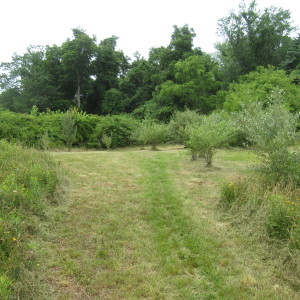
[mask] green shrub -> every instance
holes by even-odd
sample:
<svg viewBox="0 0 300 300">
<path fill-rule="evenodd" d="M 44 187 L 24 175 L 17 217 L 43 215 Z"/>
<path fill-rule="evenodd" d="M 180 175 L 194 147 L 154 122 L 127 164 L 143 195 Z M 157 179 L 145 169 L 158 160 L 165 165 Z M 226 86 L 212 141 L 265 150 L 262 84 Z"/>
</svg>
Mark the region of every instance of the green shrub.
<svg viewBox="0 0 300 300">
<path fill-rule="evenodd" d="M 195 159 L 197 155 L 204 158 L 207 167 L 212 166 L 212 158 L 215 153 L 217 148 L 224 146 L 228 144 L 235 130 L 232 122 L 228 114 L 221 113 L 213 113 L 213 114 L 204 118 L 200 126 L 192 127 L 190 128 L 189 137 L 187 145 L 191 150 L 192 154 L 192 159 Z"/>
<path fill-rule="evenodd" d="M 63 115 L 61 121 L 62 129 L 61 134 L 62 138 L 66 144 L 68 151 L 70 151 L 72 146 L 75 141 L 77 130 L 77 128 L 75 124 L 75 119 L 71 111 L 69 111 Z"/>
<path fill-rule="evenodd" d="M 48 131 L 46 131 L 40 138 L 40 148 L 43 150 L 49 150 L 50 143 L 50 139 L 48 133 Z"/>
<path fill-rule="evenodd" d="M 104 134 L 101 140 L 101 141 L 105 146 L 108 150 L 109 148 L 110 150 L 112 142 L 112 138 L 111 137 Z"/>
<path fill-rule="evenodd" d="M 163 124 L 159 124 L 152 120 L 145 120 L 138 126 L 136 128 L 132 136 L 141 144 L 144 145 L 151 145 L 151 150 L 156 150 L 158 145 L 166 142 L 168 135 L 168 130 L 167 126 Z"/>
<path fill-rule="evenodd" d="M 279 239 L 280 240 L 289 240 L 291 231 L 293 229 L 295 222 L 292 211 L 288 204 L 283 201 L 280 197 L 273 197 L 268 201 L 270 201 L 269 212 L 267 221 L 266 225 L 267 227 L 267 231 L 270 237 Z"/>
<path fill-rule="evenodd" d="M 221 189 L 221 197 L 220 199 L 222 206 L 228 209 L 231 208 L 237 199 L 239 195 L 238 194 L 238 189 L 236 184 L 232 182 L 231 183 L 227 183 L 222 186 Z"/>
<path fill-rule="evenodd" d="M 117 116 L 110 116 L 100 117 L 96 127 L 94 135 L 96 140 L 103 146 L 102 139 L 103 135 L 110 136 L 112 140 L 111 147 L 112 148 L 127 146 L 131 145 L 133 143 L 132 138 L 132 132 L 139 122 L 131 116 L 127 115 L 121 115 Z"/>
<path fill-rule="evenodd" d="M 97 140 L 95 136 L 95 130 L 97 125 L 100 120 L 101 117 L 94 115 L 87 114 L 84 112 L 80 112 L 74 109 L 73 111 L 73 115 L 75 120 L 75 124 L 77 128 L 76 139 L 75 145 L 81 147 L 90 147 L 90 145 L 95 144 L 91 147 L 94 148 L 96 143 L 97 143 Z"/>
<path fill-rule="evenodd" d="M 185 111 L 176 111 L 173 115 L 170 121 L 169 125 L 170 135 L 171 141 L 176 143 L 185 144 L 187 140 L 188 136 L 188 128 L 191 127 L 199 126 L 203 120 L 203 116 L 199 115 L 196 111 L 187 110 Z"/>
<path fill-rule="evenodd" d="M 131 137 L 133 130 L 139 122 L 135 119 L 128 115 L 108 116 L 102 117 L 95 115 L 90 115 L 74 109 L 66 113 L 58 111 L 53 112 L 49 110 L 45 112 L 31 115 L 25 114 L 19 114 L 3 110 L 0 110 L 0 139 L 5 139 L 10 142 L 19 144 L 30 147 L 43 148 L 46 146 L 41 139 L 46 137 L 44 132 L 48 132 L 49 143 L 48 148 L 62 148 L 68 143 L 69 150 L 72 144 L 79 147 L 100 148 L 104 145 L 101 140 L 103 135 L 111 136 L 112 140 L 112 148 L 131 145 L 133 141 Z M 66 124 L 68 118 L 70 127 L 68 132 Z M 64 129 L 61 128 L 64 122 Z M 75 127 L 77 128 L 75 137 Z"/>
<path fill-rule="evenodd" d="M 256 152 L 262 160 L 262 171 L 275 181 L 288 183 L 292 181 L 296 184 L 300 184 L 300 171 L 297 167 L 300 161 L 300 157 L 299 154 L 291 153 L 288 147 L 295 140 L 297 124 L 297 117 L 289 112 L 282 103 L 279 95 L 274 94 L 269 104 L 266 108 L 260 103 L 250 103 L 247 105 L 243 106 L 243 111 L 236 115 L 236 125 L 240 130 L 246 134 L 248 140 L 256 146 Z"/>
</svg>

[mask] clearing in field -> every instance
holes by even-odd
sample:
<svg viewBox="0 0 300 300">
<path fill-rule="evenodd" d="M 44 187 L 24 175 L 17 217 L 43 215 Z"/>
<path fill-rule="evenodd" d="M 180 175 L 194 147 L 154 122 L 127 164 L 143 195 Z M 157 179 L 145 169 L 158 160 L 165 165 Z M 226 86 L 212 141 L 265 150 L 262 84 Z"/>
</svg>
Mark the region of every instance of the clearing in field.
<svg viewBox="0 0 300 300">
<path fill-rule="evenodd" d="M 298 299 L 299 293 L 279 278 L 275 263 L 267 260 L 244 238 L 227 223 L 221 221 L 220 212 L 217 208 L 220 187 L 222 183 L 250 172 L 248 166 L 255 161 L 254 155 L 244 150 L 221 150 L 216 156 L 213 167 L 207 169 L 201 161 L 191 161 L 184 149 L 168 147 L 160 151 L 140 151 L 136 149 L 119 151 L 55 153 L 55 158 L 60 161 L 68 171 L 71 181 L 71 191 L 69 199 L 62 209 L 52 211 L 53 219 L 44 236 L 36 245 L 40 259 L 39 263 L 41 283 L 46 287 L 39 299 L 53 299 Z"/>
</svg>

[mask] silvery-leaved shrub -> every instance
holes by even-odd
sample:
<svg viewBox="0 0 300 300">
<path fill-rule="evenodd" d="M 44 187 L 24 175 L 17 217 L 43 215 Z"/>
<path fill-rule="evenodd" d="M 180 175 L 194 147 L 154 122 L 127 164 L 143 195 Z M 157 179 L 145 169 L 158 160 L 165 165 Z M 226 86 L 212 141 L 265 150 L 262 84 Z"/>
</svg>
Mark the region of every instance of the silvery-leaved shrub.
<svg viewBox="0 0 300 300">
<path fill-rule="evenodd" d="M 195 111 L 189 110 L 188 109 L 184 111 L 176 111 L 173 115 L 170 121 L 169 125 L 170 137 L 173 142 L 181 144 L 185 144 L 188 137 L 188 132 L 187 128 L 194 126 L 194 127 L 200 125 L 203 119 L 203 116 L 199 114 Z"/>
<path fill-rule="evenodd" d="M 157 123 L 153 120 L 145 120 L 137 126 L 133 132 L 132 137 L 134 139 L 140 144 L 143 146 L 147 145 L 151 145 L 151 150 L 156 150 L 158 145 L 166 142 L 169 133 L 168 128 L 166 125 Z"/>
<path fill-rule="evenodd" d="M 212 166 L 212 158 L 215 153 L 217 148 L 224 146 L 229 144 L 231 138 L 234 134 L 235 130 L 231 118 L 228 114 L 224 113 L 214 113 L 209 116 L 205 117 L 202 122 L 199 126 L 194 126 L 190 127 L 189 137 L 187 145 L 190 149 L 192 153 L 192 161 L 198 156 L 204 158 L 207 167 Z"/>
<path fill-rule="evenodd" d="M 290 112 L 283 103 L 280 98 L 280 93 L 276 90 L 267 107 L 261 103 L 253 102 L 243 106 L 243 110 L 237 114 L 235 119 L 237 128 L 243 132 L 247 137 L 248 141 L 255 145 L 257 154 L 259 155 L 262 161 L 261 170 L 277 181 L 284 181 L 289 182 L 293 181 L 295 183 L 300 184 L 300 167 L 299 169 L 300 158 L 299 154 L 291 152 L 288 147 L 292 144 L 296 136 L 297 121 L 298 117 Z"/>
<path fill-rule="evenodd" d="M 101 140 L 101 141 L 109 151 L 110 147 L 111 149 L 112 141 L 112 137 L 105 134 L 104 134 Z"/>
</svg>

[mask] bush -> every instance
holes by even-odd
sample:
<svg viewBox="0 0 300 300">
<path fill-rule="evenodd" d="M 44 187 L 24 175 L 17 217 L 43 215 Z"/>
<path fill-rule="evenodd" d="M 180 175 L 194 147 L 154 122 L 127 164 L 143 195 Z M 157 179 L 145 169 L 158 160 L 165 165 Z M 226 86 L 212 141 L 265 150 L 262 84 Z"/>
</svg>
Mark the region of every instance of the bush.
<svg viewBox="0 0 300 300">
<path fill-rule="evenodd" d="M 68 151 L 70 151 L 72 146 L 75 141 L 77 130 L 77 128 L 75 124 L 75 120 L 71 111 L 69 111 L 63 115 L 61 121 L 62 129 L 61 134 L 62 138 L 66 144 Z"/>
<path fill-rule="evenodd" d="M 273 197 L 269 199 L 270 205 L 268 209 L 268 216 L 266 224 L 267 228 L 268 235 L 272 238 L 274 238 L 285 241 L 291 237 L 291 233 L 294 227 L 296 227 L 296 217 L 293 212 L 294 206 L 289 204 L 295 203 L 288 200 L 283 201 L 282 197 Z"/>
<path fill-rule="evenodd" d="M 49 150 L 50 143 L 50 139 L 48 133 L 48 131 L 46 131 L 40 138 L 40 148 L 43 150 Z"/>
<path fill-rule="evenodd" d="M 187 140 L 188 136 L 188 131 L 187 129 L 191 127 L 195 127 L 200 125 L 203 119 L 203 116 L 199 115 L 196 111 L 187 110 L 185 111 L 176 111 L 173 115 L 170 121 L 169 125 L 170 135 L 171 141 L 176 143 L 185 144 Z"/>
<path fill-rule="evenodd" d="M 287 183 L 292 181 L 296 184 L 300 184 L 300 170 L 296 167 L 300 161 L 299 155 L 289 151 L 288 147 L 294 140 L 296 136 L 297 121 L 297 117 L 289 112 L 282 103 L 279 95 L 274 94 L 272 100 L 265 109 L 261 103 L 250 103 L 243 107 L 243 111 L 236 115 L 236 125 L 247 137 L 250 142 L 256 146 L 256 152 L 261 159 L 263 164 L 261 169 L 264 173 L 269 175 L 274 181 L 284 181 Z"/>
<path fill-rule="evenodd" d="M 69 122 L 72 122 L 73 129 L 77 128 L 75 138 L 72 139 L 72 144 L 79 147 L 100 148 L 104 145 L 101 140 L 104 135 L 112 137 L 112 148 L 131 145 L 133 141 L 131 137 L 133 130 L 137 125 L 139 121 L 128 115 L 108 116 L 102 117 L 95 115 L 90 115 L 74 109 L 66 113 L 49 111 L 43 113 L 30 115 L 13 113 L 5 110 L 0 110 L 0 139 L 5 139 L 10 142 L 20 144 L 26 146 L 44 149 L 45 145 L 41 139 L 46 139 L 45 132 L 48 132 L 49 145 L 46 147 L 53 148 L 63 148 L 66 144 L 67 136 L 72 137 L 72 130 L 67 134 L 66 128 L 62 130 L 62 119 L 65 124 L 69 115 Z M 68 145 L 69 150 L 72 146 Z"/>
<path fill-rule="evenodd" d="M 110 150 L 112 142 L 112 138 L 109 136 L 105 135 L 104 134 L 101 140 L 101 141 L 105 146 L 108 150 L 109 148 Z"/>
<path fill-rule="evenodd" d="M 105 146 L 102 141 L 104 135 L 111 137 L 112 140 L 111 145 L 112 148 L 127 146 L 131 145 L 133 143 L 132 138 L 132 134 L 135 127 L 137 126 L 138 122 L 137 120 L 128 115 L 120 115 L 118 116 L 110 116 L 100 117 L 97 125 L 95 131 L 95 138 L 99 142 L 101 146 Z"/>
<path fill-rule="evenodd" d="M 163 124 L 159 124 L 152 120 L 146 120 L 136 127 L 136 128 L 132 135 L 134 139 L 138 142 L 143 145 L 151 145 L 151 149 L 153 150 L 157 150 L 157 146 L 166 142 L 168 135 L 168 128 L 167 126 Z"/>
<path fill-rule="evenodd" d="M 236 184 L 231 182 L 231 183 L 224 184 L 221 189 L 221 200 L 222 206 L 223 206 L 228 209 L 232 207 L 235 202 L 238 198 L 238 189 Z"/>
<path fill-rule="evenodd" d="M 217 148 L 223 146 L 228 145 L 231 138 L 234 132 L 234 127 L 229 115 L 222 113 L 213 113 L 213 114 L 204 118 L 202 123 L 200 126 L 192 127 L 190 129 L 189 137 L 187 145 L 191 150 L 192 154 L 192 159 L 196 159 L 197 155 L 204 158 L 207 167 L 212 166 L 212 158 L 215 153 Z"/>
<path fill-rule="evenodd" d="M 81 147 L 88 147 L 97 148 L 100 146 L 95 144 L 98 143 L 97 139 L 95 136 L 95 130 L 98 123 L 100 121 L 101 117 L 94 115 L 87 114 L 84 112 L 80 112 L 75 109 L 73 109 L 73 115 L 75 119 L 76 122 L 75 122 L 77 129 L 76 137 L 75 141 L 75 145 Z"/>
</svg>

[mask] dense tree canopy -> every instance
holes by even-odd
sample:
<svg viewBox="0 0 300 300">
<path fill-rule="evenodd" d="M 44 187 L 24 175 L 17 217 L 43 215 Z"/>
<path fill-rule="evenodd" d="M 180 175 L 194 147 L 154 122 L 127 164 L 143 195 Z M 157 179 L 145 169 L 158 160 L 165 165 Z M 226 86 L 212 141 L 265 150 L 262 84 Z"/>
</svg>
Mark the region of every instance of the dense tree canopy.
<svg viewBox="0 0 300 300">
<path fill-rule="evenodd" d="M 292 82 L 292 78 L 285 74 L 284 70 L 277 70 L 273 67 L 266 68 L 258 67 L 257 70 L 249 73 L 240 77 L 238 82 L 230 84 L 228 92 L 226 92 L 224 108 L 229 111 L 237 111 L 241 109 L 242 105 L 248 102 L 258 102 L 263 103 L 267 106 L 274 91 L 278 91 L 282 96 L 283 100 L 290 109 L 295 112 L 300 110 L 300 88 Z"/>
<path fill-rule="evenodd" d="M 263 11 L 259 11 L 256 6 L 256 1 L 252 1 L 247 8 L 245 2 L 241 2 L 238 13 L 231 11 L 229 15 L 219 20 L 219 34 L 225 38 L 225 42 L 218 44 L 217 47 L 220 53 L 220 59 L 230 81 L 236 79 L 240 75 L 242 75 L 254 70 L 258 66 L 265 66 L 272 65 L 278 67 L 283 60 L 285 60 L 289 48 L 290 48 L 292 41 L 290 34 L 294 29 L 291 24 L 289 11 L 273 7 L 267 8 Z"/>
<path fill-rule="evenodd" d="M 290 12 L 279 8 L 270 7 L 261 11 L 257 9 L 256 2 L 252 1 L 248 6 L 242 1 L 237 12 L 231 11 L 229 15 L 219 20 L 219 34 L 224 37 L 224 41 L 216 46 L 218 53 L 214 56 L 205 53 L 198 47 L 194 47 L 194 39 L 196 35 L 193 29 L 187 25 L 180 27 L 175 25 L 168 45 L 150 48 L 149 57 L 144 59 L 137 51 L 132 61 L 121 50 L 117 50 L 118 37 L 112 36 L 97 42 L 96 36 L 91 37 L 81 28 L 72 29 L 73 37 L 60 45 L 44 46 L 30 46 L 23 55 L 14 54 L 11 61 L 0 65 L 0 106 L 15 112 L 30 112 L 34 104 L 40 111 L 53 110 L 65 111 L 75 106 L 88 113 L 103 115 L 112 114 L 132 113 L 141 118 L 148 117 L 168 121 L 175 111 L 183 111 L 187 108 L 205 114 L 224 107 L 230 111 L 238 110 L 242 102 L 251 101 L 266 101 L 274 89 L 280 89 L 284 95 L 286 102 L 293 111 L 299 110 L 300 66 L 300 36 L 290 36 L 295 31 L 290 20 Z"/>
</svg>

